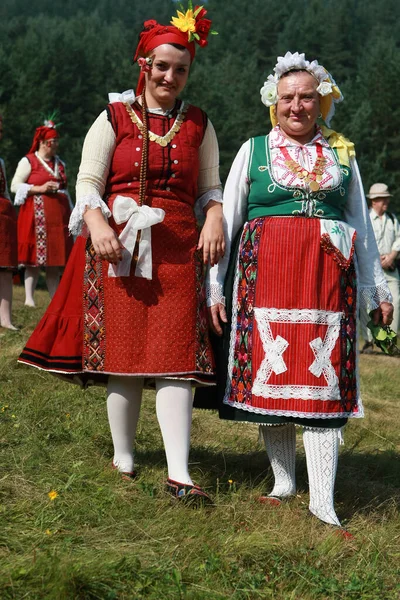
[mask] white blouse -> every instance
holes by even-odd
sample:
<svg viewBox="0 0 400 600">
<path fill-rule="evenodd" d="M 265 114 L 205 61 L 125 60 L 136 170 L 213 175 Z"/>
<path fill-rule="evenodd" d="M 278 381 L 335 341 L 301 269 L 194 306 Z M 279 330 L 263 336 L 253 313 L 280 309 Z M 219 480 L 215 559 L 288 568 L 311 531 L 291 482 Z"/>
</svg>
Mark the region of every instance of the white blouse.
<svg viewBox="0 0 400 600">
<path fill-rule="evenodd" d="M 31 173 L 31 165 L 28 158 L 25 155 L 19 162 L 11 183 L 11 190 L 15 195 L 14 203 L 16 206 L 20 206 L 24 204 L 31 188 L 33 187 L 33 184 L 26 183 Z M 67 189 L 60 189 L 57 193 L 62 193 L 67 196 L 71 212 L 73 209 L 73 204 L 69 193 Z M 49 171 L 49 175 L 56 176 L 56 173 L 53 173 L 51 168 L 44 164 L 44 167 Z M 65 171 L 65 164 L 57 155 L 55 159 L 62 163 Z M 41 162 L 45 163 L 44 159 L 38 157 Z M 38 156 L 37 152 L 34 153 Z"/>
<path fill-rule="evenodd" d="M 359 277 L 358 282 L 361 301 L 370 310 L 377 308 L 382 301 L 391 301 L 391 297 L 380 262 L 379 255 L 369 216 L 360 174 L 356 159 L 351 158 L 352 177 L 349 187 L 346 207 L 344 211 L 344 221 L 356 230 L 357 234 L 355 245 Z M 250 154 L 250 139 L 241 147 L 233 163 L 225 186 L 223 200 L 224 230 L 226 245 L 225 257 L 209 269 L 207 280 L 207 305 L 211 306 L 223 300 L 223 287 L 230 256 L 231 243 L 238 231 L 247 220 L 247 201 L 250 188 L 248 177 Z M 287 181 L 288 171 L 283 167 L 284 161 L 279 158 L 281 140 L 276 144 L 280 128 L 273 130 L 268 138 L 274 179 L 280 184 L 303 187 L 305 183 L 301 180 L 296 181 L 294 174 L 289 175 L 295 180 Z M 291 157 L 310 171 L 317 158 L 315 138 L 307 144 L 301 146 L 285 138 L 285 144 Z M 335 187 L 337 175 L 333 167 L 321 183 L 321 189 Z M 332 152 L 326 140 L 322 151 L 332 164 Z"/>
<path fill-rule="evenodd" d="M 87 134 L 83 146 L 81 162 L 77 179 L 76 194 L 76 204 L 70 219 L 69 228 L 74 235 L 79 235 L 82 230 L 84 213 L 88 209 L 100 208 L 106 218 L 110 216 L 111 212 L 102 198 L 104 194 L 111 163 L 116 144 L 116 137 L 112 126 L 107 117 L 107 112 L 103 111 L 92 125 Z M 198 182 L 199 193 L 195 206 L 196 215 L 199 219 L 205 207 L 211 200 L 222 202 L 222 189 L 219 174 L 219 150 L 216 134 L 212 124 L 209 119 L 203 140 L 199 150 L 199 160 L 200 168 Z M 153 113 L 164 114 L 161 109 L 147 109 Z"/>
</svg>

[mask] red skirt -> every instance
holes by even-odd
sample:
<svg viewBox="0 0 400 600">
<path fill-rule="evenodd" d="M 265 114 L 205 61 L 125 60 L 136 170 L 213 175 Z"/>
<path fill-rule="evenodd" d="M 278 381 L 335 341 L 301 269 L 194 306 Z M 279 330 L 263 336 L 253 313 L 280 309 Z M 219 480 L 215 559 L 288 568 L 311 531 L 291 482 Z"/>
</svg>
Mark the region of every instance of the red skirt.
<svg viewBox="0 0 400 600">
<path fill-rule="evenodd" d="M 336 249 L 322 238 L 319 219 L 274 217 L 255 219 L 245 225 L 240 244 L 232 304 L 232 329 L 230 341 L 228 378 L 224 399 L 224 404 L 256 414 L 312 418 L 361 416 L 362 408 L 360 403 L 356 367 L 356 274 L 352 255 L 348 262 L 341 260 Z"/>
<path fill-rule="evenodd" d="M 135 264 L 132 263 L 129 277 L 108 278 L 108 262 L 97 259 L 90 241 L 80 236 L 76 242 L 57 291 L 46 313 L 29 340 L 19 360 L 46 370 L 63 374 L 71 380 L 84 385 L 92 383 L 106 383 L 109 374 L 141 376 L 149 380 L 159 377 L 190 379 L 200 383 L 212 383 L 214 379 L 214 363 L 208 336 L 208 324 L 203 279 L 204 269 L 197 249 L 198 234 L 192 207 L 179 202 L 153 200 L 152 206 L 162 208 L 167 212 L 163 222 L 152 227 L 153 280 L 148 280 L 134 276 Z M 110 224 L 118 231 L 111 218 Z"/>
<path fill-rule="evenodd" d="M 44 195 L 30 196 L 20 208 L 18 216 L 18 261 L 20 265 L 29 266 L 65 266 L 73 245 L 73 239 L 68 232 L 68 225 L 70 214 L 70 208 L 67 196 L 62 193 L 50 196 Z"/>
<path fill-rule="evenodd" d="M 17 243 L 17 219 L 14 207 L 9 200 L 0 196 L 0 268 L 15 268 L 18 266 Z"/>
</svg>

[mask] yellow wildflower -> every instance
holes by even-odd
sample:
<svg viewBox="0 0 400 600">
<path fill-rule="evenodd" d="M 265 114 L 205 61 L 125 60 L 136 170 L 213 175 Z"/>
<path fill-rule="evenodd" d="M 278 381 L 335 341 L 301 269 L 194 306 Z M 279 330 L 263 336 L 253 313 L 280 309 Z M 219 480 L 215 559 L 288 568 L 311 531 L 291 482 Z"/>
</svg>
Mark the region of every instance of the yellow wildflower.
<svg viewBox="0 0 400 600">
<path fill-rule="evenodd" d="M 46 529 L 45 533 L 47 534 L 45 535 L 52 535 L 52 533 L 50 529 Z"/>
<path fill-rule="evenodd" d="M 194 15 L 193 9 L 188 9 L 185 14 L 178 10 L 177 13 L 178 17 L 172 17 L 171 24 L 175 26 L 178 29 L 183 32 L 196 33 L 196 21 Z"/>
<path fill-rule="evenodd" d="M 233 484 L 233 480 L 231 479 L 227 481 L 229 482 L 228 483 L 231 485 Z"/>
<path fill-rule="evenodd" d="M 66 418 L 70 418 L 70 413 L 66 413 Z"/>
<path fill-rule="evenodd" d="M 57 491 L 53 490 L 48 493 L 48 496 L 52 502 L 53 501 L 58 497 L 58 495 Z"/>
</svg>

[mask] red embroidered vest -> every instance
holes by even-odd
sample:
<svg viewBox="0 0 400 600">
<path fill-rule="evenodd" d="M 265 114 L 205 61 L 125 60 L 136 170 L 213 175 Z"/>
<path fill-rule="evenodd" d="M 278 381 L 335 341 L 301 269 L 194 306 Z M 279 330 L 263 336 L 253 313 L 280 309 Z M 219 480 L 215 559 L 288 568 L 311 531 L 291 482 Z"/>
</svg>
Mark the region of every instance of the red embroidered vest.
<svg viewBox="0 0 400 600">
<path fill-rule="evenodd" d="M 200 109 L 190 105 L 179 130 L 168 144 L 164 147 L 153 141 L 149 141 L 146 195 L 148 199 L 146 203 L 151 204 L 151 198 L 154 197 L 180 201 L 193 206 L 198 192 L 197 183 L 199 171 L 198 151 L 203 139 L 207 123 L 207 115 Z M 133 123 L 124 103 L 113 103 L 107 106 L 108 117 L 113 127 L 116 137 L 116 146 L 110 168 L 105 194 L 124 193 L 135 196 L 139 191 L 139 179 L 143 137 L 137 125 Z M 170 116 L 157 115 L 149 113 L 148 118 L 149 130 L 159 136 L 165 136 L 174 124 L 181 103 L 179 101 L 175 110 Z M 141 108 L 136 102 L 132 108 L 141 121 Z"/>
<path fill-rule="evenodd" d="M 34 185 L 41 185 L 49 181 L 58 181 L 60 185 L 60 189 L 65 189 L 67 186 L 67 180 L 63 163 L 59 159 L 58 168 L 58 178 L 55 178 L 42 164 L 35 154 L 32 153 L 25 156 L 30 161 L 31 171 L 26 183 Z M 49 166 L 54 172 L 55 161 L 55 160 L 49 161 Z"/>
</svg>

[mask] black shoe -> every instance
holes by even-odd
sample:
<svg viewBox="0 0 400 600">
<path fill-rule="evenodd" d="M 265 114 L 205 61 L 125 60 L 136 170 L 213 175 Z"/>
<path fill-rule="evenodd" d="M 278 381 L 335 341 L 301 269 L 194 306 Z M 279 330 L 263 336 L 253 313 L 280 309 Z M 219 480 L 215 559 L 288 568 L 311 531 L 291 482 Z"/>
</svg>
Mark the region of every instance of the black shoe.
<svg viewBox="0 0 400 600">
<path fill-rule="evenodd" d="M 166 484 L 166 488 L 169 494 L 181 502 L 189 504 L 213 504 L 212 500 L 208 494 L 197 485 L 183 484 L 168 478 Z"/>
</svg>

